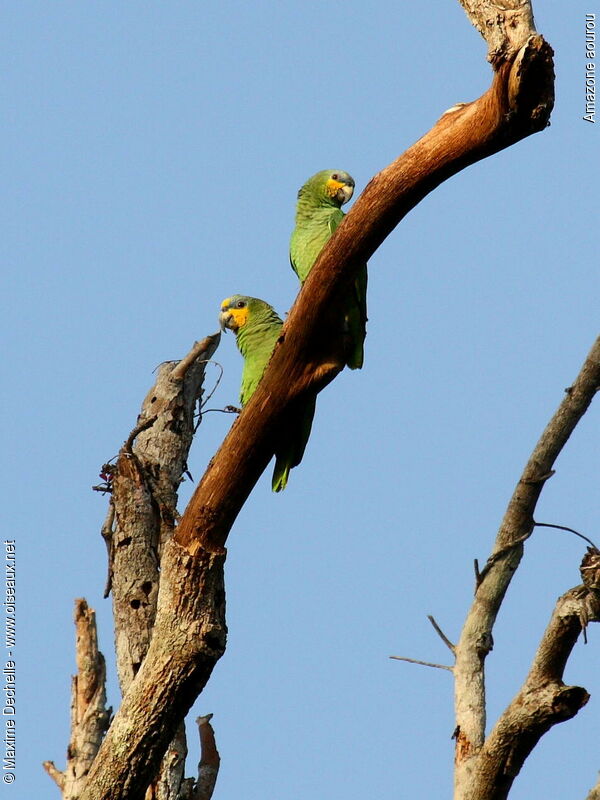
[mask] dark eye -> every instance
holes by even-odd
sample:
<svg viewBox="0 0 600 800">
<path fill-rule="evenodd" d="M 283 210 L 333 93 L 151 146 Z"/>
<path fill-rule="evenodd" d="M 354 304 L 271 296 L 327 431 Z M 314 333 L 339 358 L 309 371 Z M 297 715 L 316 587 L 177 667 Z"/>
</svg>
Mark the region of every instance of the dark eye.
<svg viewBox="0 0 600 800">
<path fill-rule="evenodd" d="M 245 307 L 246 306 L 246 302 L 241 300 L 236 303 L 236 307 L 240 309 Z"/>
<path fill-rule="evenodd" d="M 335 173 L 331 175 L 331 179 L 334 180 L 338 180 L 339 177 L 337 173 Z"/>
</svg>

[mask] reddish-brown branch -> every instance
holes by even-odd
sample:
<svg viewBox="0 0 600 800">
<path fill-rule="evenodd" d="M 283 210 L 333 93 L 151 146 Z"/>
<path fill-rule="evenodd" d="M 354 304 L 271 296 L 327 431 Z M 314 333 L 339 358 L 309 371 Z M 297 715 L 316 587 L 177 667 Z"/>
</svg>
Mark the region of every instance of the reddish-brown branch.
<svg viewBox="0 0 600 800">
<path fill-rule="evenodd" d="M 531 38 L 519 59 L 517 74 L 512 73 L 511 63 L 505 63 L 494 76 L 491 88 L 477 100 L 446 113 L 426 135 L 372 179 L 320 256 L 297 299 L 284 327 L 282 339 L 255 394 L 234 425 L 194 493 L 176 533 L 176 540 L 193 555 L 202 548 L 221 553 L 235 518 L 273 453 L 273 433 L 291 400 L 304 392 L 322 389 L 342 368 L 341 359 L 330 352 L 323 352 L 323 321 L 336 292 L 372 254 L 403 217 L 427 194 L 445 180 L 467 166 L 545 127 L 553 104 L 552 50 L 539 35 Z"/>
</svg>

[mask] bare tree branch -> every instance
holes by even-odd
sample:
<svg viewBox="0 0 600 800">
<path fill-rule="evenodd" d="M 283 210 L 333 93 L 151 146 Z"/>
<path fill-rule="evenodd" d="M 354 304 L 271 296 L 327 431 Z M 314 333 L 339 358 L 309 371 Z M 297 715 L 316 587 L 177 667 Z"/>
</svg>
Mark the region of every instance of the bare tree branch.
<svg viewBox="0 0 600 800">
<path fill-rule="evenodd" d="M 492 554 L 483 572 L 456 649 L 455 678 L 455 707 L 457 726 L 456 746 L 455 797 L 464 800 L 468 798 L 503 798 L 502 787 L 495 784 L 496 794 L 489 794 L 490 788 L 488 784 L 478 793 L 478 780 L 483 781 L 482 775 L 489 773 L 489 767 L 482 767 L 483 760 L 490 758 L 492 743 L 484 742 L 486 720 L 484 662 L 493 645 L 492 631 L 499 608 L 523 554 L 523 544 L 533 530 L 533 515 L 537 501 L 555 460 L 600 387 L 600 336 L 592 348 L 575 382 L 567 391 L 561 404 L 547 426 L 533 451 L 510 501 L 499 530 Z M 569 653 L 581 628 L 581 622 L 571 618 L 570 606 L 564 601 L 557 613 L 562 625 L 566 625 L 575 637 L 572 642 L 567 634 L 564 640 L 565 654 Z M 556 632 L 552 627 L 546 635 L 553 637 L 553 653 L 561 652 Z M 582 699 L 580 690 L 571 697 L 569 709 Z M 553 677 L 559 682 L 564 666 L 560 661 L 561 665 Z M 543 642 L 537 657 L 542 662 Z"/>
<path fill-rule="evenodd" d="M 587 703 L 589 696 L 584 688 L 576 686 L 565 686 L 562 680 L 566 663 L 586 621 L 600 621 L 600 593 L 583 585 L 573 588 L 560 597 L 536 653 L 528 675 L 521 689 L 498 720 L 486 740 L 477 758 L 476 767 L 471 769 L 469 784 L 463 787 L 460 797 L 469 800 L 504 800 L 508 793 L 526 758 L 542 736 L 554 725 L 572 718 Z"/>
<path fill-rule="evenodd" d="M 573 534 L 587 542 L 588 544 L 597 549 L 595 542 L 586 536 L 577 531 L 572 528 L 563 525 L 559 525 L 550 523 L 543 523 L 535 521 L 534 524 L 535 527 L 543 527 L 556 529 L 568 532 Z"/>
<path fill-rule="evenodd" d="M 449 640 L 441 629 L 432 615 L 428 615 L 427 617 L 436 632 L 444 643 L 453 654 L 455 653 L 455 645 Z"/>
<path fill-rule="evenodd" d="M 220 765 L 220 757 L 216 745 L 214 730 L 211 724 L 212 714 L 196 718 L 196 722 L 198 726 L 201 748 L 201 759 L 198 765 L 198 777 L 191 800 L 211 800 L 213 793 Z"/>
<path fill-rule="evenodd" d="M 430 667 L 449 671 L 453 673 L 453 667 L 432 662 L 424 661 L 411 658 L 408 657 L 394 656 L 393 655 L 388 658 L 398 660 L 418 665 L 426 666 Z"/>
<path fill-rule="evenodd" d="M 75 603 L 76 649 L 77 673 L 72 680 L 71 713 L 71 734 L 67 754 L 67 765 L 64 772 L 60 772 L 51 760 L 43 763 L 44 768 L 60 789 L 64 800 L 78 800 L 92 763 L 97 753 L 109 723 L 110 709 L 106 709 L 106 699 L 105 688 L 106 670 L 104 658 L 98 649 L 95 612 L 87 606 L 85 599 L 77 599 Z"/>
</svg>

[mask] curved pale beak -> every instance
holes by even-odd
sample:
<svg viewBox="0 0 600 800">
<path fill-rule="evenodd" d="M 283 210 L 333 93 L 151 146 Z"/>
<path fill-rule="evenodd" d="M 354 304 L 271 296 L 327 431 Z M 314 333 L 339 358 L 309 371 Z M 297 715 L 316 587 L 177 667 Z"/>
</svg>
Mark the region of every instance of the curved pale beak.
<svg viewBox="0 0 600 800">
<path fill-rule="evenodd" d="M 349 201 L 352 198 L 354 190 L 354 185 L 345 184 L 339 188 L 337 195 L 338 199 L 342 205 Z"/>
<path fill-rule="evenodd" d="M 220 328 L 222 332 L 226 332 L 226 331 L 229 326 L 228 324 L 231 320 L 231 314 L 229 310 L 222 310 L 219 314 L 219 322 Z"/>
</svg>

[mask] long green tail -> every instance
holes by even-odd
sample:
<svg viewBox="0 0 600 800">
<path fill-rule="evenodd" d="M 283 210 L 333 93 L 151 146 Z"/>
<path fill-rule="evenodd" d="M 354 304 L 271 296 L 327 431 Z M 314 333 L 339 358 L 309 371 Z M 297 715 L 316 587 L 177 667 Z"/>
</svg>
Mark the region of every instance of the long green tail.
<svg viewBox="0 0 600 800">
<path fill-rule="evenodd" d="M 275 466 L 272 478 L 272 492 L 280 492 L 286 488 L 291 467 L 289 463 L 284 464 L 277 460 Z"/>
<path fill-rule="evenodd" d="M 290 471 L 294 467 L 300 464 L 309 438 L 316 405 L 316 397 L 309 400 L 303 400 L 300 406 L 292 410 L 285 422 L 281 434 L 281 442 L 275 452 L 276 459 L 272 479 L 272 491 L 279 492 L 286 488 Z"/>
</svg>

